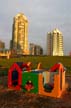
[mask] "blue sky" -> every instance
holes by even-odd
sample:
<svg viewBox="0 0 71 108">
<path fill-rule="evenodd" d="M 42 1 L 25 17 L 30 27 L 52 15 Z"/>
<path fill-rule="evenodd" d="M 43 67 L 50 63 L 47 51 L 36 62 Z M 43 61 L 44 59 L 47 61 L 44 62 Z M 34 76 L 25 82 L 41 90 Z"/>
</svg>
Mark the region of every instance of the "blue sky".
<svg viewBox="0 0 71 108">
<path fill-rule="evenodd" d="M 58 28 L 63 34 L 64 49 L 64 53 L 67 54 L 68 54 L 71 49 L 71 0 L 1 0 L 0 5 L 0 39 L 4 41 L 6 44 L 7 49 L 9 46 L 10 41 L 12 37 L 12 31 L 13 17 L 20 12 L 24 13 L 28 19 L 29 23 L 29 34 L 28 32 L 29 44 L 30 42 L 37 43 L 39 45 L 40 45 L 44 48 L 44 52 L 46 53 L 47 43 L 46 44 L 47 40 L 47 32 L 49 32 L 56 28 Z"/>
</svg>

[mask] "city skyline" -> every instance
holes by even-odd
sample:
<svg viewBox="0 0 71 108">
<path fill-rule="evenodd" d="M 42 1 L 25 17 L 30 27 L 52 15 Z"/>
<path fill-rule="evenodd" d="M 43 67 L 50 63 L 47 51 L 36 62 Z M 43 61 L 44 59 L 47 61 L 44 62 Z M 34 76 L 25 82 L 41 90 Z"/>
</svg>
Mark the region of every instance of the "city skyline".
<svg viewBox="0 0 71 108">
<path fill-rule="evenodd" d="M 71 10 L 71 6 L 70 8 L 71 1 L 62 0 L 58 1 L 60 0 L 52 0 L 48 1 L 44 0 L 45 1 L 41 0 L 27 1 L 28 0 L 21 1 L 23 0 L 18 1 L 20 0 L 5 0 L 7 1 L 2 0 L 0 4 L 0 40 L 4 41 L 6 43 L 6 47 L 8 47 L 9 49 L 10 42 L 12 35 L 12 29 L 13 17 L 20 12 L 24 13 L 27 17 L 29 22 L 29 36 L 28 34 L 29 39 L 29 43 L 31 42 L 36 44 L 37 43 L 43 47 L 45 51 L 46 54 L 46 42 L 47 34 L 48 32 L 54 30 L 52 29 L 57 28 L 63 33 L 64 43 L 64 53 L 67 54 L 68 54 L 71 49 L 70 47 L 70 43 L 71 37 L 70 39 L 71 30 L 70 32 L 71 24 L 70 20 L 71 16 L 70 14 Z"/>
</svg>

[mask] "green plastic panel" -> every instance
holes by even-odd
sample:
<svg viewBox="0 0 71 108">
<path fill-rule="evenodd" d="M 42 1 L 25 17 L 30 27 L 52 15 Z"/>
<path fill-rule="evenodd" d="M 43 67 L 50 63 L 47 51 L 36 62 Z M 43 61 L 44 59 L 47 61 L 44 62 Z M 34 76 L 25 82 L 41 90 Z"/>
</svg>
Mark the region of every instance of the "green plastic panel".
<svg viewBox="0 0 71 108">
<path fill-rule="evenodd" d="M 35 88 L 30 91 L 32 93 L 38 93 L 38 74 L 37 73 L 29 72 L 23 72 L 22 75 L 22 87 L 24 92 L 28 92 L 24 89 L 24 87 L 27 82 L 27 81 L 31 80 L 32 84 L 33 82 L 34 87 Z"/>
</svg>

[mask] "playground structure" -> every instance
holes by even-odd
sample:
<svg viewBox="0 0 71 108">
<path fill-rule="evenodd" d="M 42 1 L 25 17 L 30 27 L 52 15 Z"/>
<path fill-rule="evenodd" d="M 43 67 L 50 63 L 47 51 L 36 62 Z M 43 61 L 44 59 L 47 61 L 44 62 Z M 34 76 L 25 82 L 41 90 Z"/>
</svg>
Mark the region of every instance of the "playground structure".
<svg viewBox="0 0 71 108">
<path fill-rule="evenodd" d="M 65 89 L 65 73 L 64 66 L 60 63 L 58 63 L 51 67 L 49 70 L 41 69 L 41 64 L 39 63 L 37 67 L 37 69 L 33 69 L 32 71 L 30 64 L 31 64 L 30 62 L 28 63 L 16 62 L 18 63 L 14 63 L 10 68 L 8 74 L 8 86 L 10 89 L 19 90 L 23 89 L 24 93 L 25 92 L 35 93 L 47 96 L 56 97 L 57 97 L 57 98 L 61 96 L 61 95 Z"/>
</svg>

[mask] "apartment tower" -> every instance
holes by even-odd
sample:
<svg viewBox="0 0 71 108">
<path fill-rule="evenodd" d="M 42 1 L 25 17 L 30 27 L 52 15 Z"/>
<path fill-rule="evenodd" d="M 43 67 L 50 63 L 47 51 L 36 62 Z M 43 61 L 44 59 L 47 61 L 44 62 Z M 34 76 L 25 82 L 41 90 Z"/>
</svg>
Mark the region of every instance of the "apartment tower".
<svg viewBox="0 0 71 108">
<path fill-rule="evenodd" d="M 54 29 L 52 32 L 48 33 L 47 42 L 48 46 L 47 44 L 48 48 L 47 49 L 48 51 L 48 55 L 57 56 L 63 56 L 63 38 L 62 34 L 58 29 Z"/>
<path fill-rule="evenodd" d="M 13 50 L 17 51 L 17 53 L 27 55 L 29 53 L 28 42 L 28 21 L 25 15 L 21 13 L 18 14 L 14 17 L 13 24 L 12 39 L 10 43 L 10 48 Z"/>
</svg>

